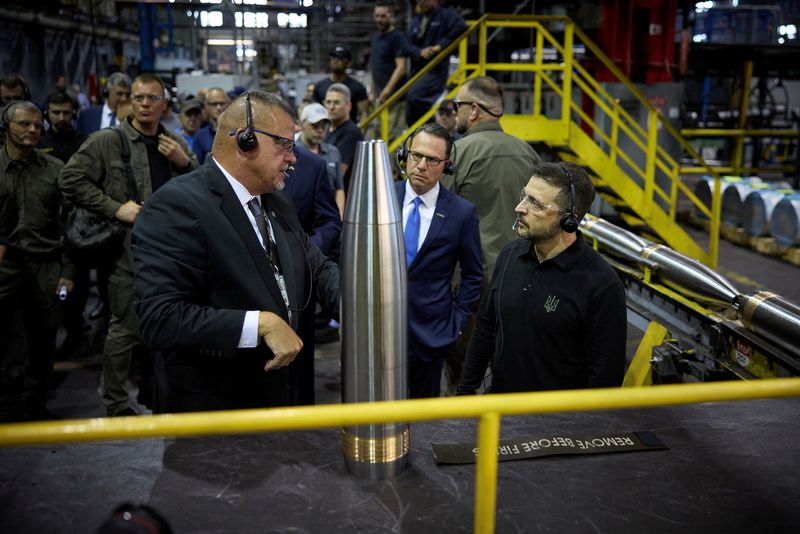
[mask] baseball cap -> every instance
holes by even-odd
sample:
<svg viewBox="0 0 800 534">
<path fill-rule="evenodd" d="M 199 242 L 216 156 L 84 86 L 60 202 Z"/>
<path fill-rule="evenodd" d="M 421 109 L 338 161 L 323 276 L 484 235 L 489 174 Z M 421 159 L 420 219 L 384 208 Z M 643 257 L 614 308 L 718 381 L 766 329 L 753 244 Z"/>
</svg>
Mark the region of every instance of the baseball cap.
<svg viewBox="0 0 800 534">
<path fill-rule="evenodd" d="M 352 59 L 352 55 L 349 49 L 343 46 L 337 45 L 330 53 L 330 57 L 337 57 L 348 61 Z"/>
<path fill-rule="evenodd" d="M 449 99 L 442 101 L 438 109 L 440 111 L 446 111 L 451 113 L 455 113 L 456 111 L 455 104 L 454 106 L 453 100 Z"/>
<path fill-rule="evenodd" d="M 328 113 L 325 107 L 318 103 L 312 103 L 305 106 L 302 111 L 300 117 L 301 121 L 307 121 L 313 124 L 315 124 L 322 120 L 330 120 Z"/>
<path fill-rule="evenodd" d="M 202 111 L 203 107 L 203 103 L 198 99 L 194 98 L 190 98 L 181 102 L 181 112 L 186 113 L 190 111 Z"/>
</svg>

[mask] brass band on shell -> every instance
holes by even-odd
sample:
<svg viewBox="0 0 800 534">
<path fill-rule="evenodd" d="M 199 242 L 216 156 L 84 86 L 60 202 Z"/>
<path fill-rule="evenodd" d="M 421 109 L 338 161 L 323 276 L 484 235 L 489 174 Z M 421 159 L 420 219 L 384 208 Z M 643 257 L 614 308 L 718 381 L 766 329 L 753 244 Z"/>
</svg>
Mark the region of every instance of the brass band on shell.
<svg viewBox="0 0 800 534">
<path fill-rule="evenodd" d="M 381 464 L 395 461 L 404 457 L 409 452 L 409 430 L 408 426 L 399 434 L 382 438 L 361 438 L 342 429 L 343 441 L 343 450 L 346 458 L 357 462 L 375 464 Z"/>
</svg>

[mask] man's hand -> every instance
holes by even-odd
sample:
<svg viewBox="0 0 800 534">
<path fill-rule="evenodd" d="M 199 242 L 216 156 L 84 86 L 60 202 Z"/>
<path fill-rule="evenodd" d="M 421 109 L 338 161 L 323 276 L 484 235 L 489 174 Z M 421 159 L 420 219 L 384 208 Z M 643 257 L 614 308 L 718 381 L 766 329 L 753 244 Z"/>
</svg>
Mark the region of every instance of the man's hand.
<svg viewBox="0 0 800 534">
<path fill-rule="evenodd" d="M 165 134 L 160 134 L 159 139 L 158 150 L 163 155 L 178 168 L 184 168 L 189 164 L 190 158 L 182 148 L 179 143 Z"/>
<path fill-rule="evenodd" d="M 66 288 L 68 294 L 72 292 L 74 288 L 74 282 L 71 280 L 63 278 L 59 278 L 56 290 L 57 295 L 59 293 L 61 288 L 64 287 Z"/>
<path fill-rule="evenodd" d="M 7 245 L 0 245 L 0 265 L 2 265 L 4 258 L 6 254 L 7 249 Z"/>
<path fill-rule="evenodd" d="M 427 60 L 431 58 L 437 54 L 442 50 L 442 47 L 438 45 L 434 45 L 423 48 L 419 54 L 422 58 Z"/>
<path fill-rule="evenodd" d="M 124 223 L 133 224 L 135 221 L 142 208 L 141 205 L 132 200 L 129 200 L 121 205 L 115 214 L 115 218 Z"/>
<path fill-rule="evenodd" d="M 258 335 L 262 338 L 273 353 L 275 357 L 267 362 L 264 369 L 267 371 L 280 368 L 290 364 L 295 358 L 303 347 L 303 342 L 286 322 L 276 314 L 263 311 L 259 313 L 258 330 Z"/>
</svg>

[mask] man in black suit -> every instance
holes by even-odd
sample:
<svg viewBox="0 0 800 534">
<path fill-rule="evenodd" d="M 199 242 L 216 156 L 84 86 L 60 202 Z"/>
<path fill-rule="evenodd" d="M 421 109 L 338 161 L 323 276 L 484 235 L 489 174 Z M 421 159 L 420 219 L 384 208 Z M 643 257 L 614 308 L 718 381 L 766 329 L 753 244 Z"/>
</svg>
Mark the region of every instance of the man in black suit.
<svg viewBox="0 0 800 534">
<path fill-rule="evenodd" d="M 83 110 L 79 114 L 77 120 L 77 129 L 87 134 L 93 133 L 101 129 L 118 125 L 117 111 L 120 106 L 130 101 L 131 89 L 131 79 L 124 73 L 117 72 L 110 75 L 106 83 L 107 93 L 107 101 L 102 105 L 93 106 Z"/>
<path fill-rule="evenodd" d="M 255 90 L 236 99 L 221 118 L 211 154 L 202 168 L 165 184 L 144 206 L 133 232 L 136 303 L 144 343 L 159 352 L 156 359 L 156 413 L 280 406 L 290 404 L 288 367 L 303 346 L 296 332 L 302 311 L 307 305 L 312 291 L 327 310 L 338 315 L 339 271 L 335 263 L 327 259 L 303 231 L 291 203 L 281 192 L 288 167 L 295 163 L 292 110 L 277 96 Z"/>
</svg>

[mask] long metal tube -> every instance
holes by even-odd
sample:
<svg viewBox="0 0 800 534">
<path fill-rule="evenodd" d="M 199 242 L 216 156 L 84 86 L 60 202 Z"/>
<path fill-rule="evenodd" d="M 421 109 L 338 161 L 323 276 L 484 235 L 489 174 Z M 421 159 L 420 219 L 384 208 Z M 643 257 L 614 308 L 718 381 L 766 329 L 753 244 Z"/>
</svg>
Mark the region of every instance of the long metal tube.
<svg viewBox="0 0 800 534">
<path fill-rule="evenodd" d="M 750 330 L 761 335 L 795 355 L 800 355 L 800 307 L 771 292 L 761 291 L 739 296 L 739 317 L 743 324 Z"/>
<path fill-rule="evenodd" d="M 358 143 L 344 220 L 342 252 L 342 393 L 344 403 L 402 400 L 407 398 L 407 278 L 401 216 L 393 182 L 389 155 L 384 141 L 378 140 Z M 407 423 L 392 423 L 343 428 L 343 449 L 347 470 L 362 478 L 381 479 L 396 476 L 406 467 L 409 448 L 409 428 Z"/>
</svg>

